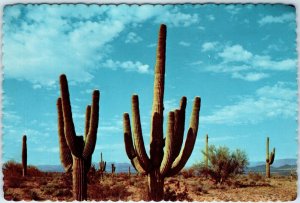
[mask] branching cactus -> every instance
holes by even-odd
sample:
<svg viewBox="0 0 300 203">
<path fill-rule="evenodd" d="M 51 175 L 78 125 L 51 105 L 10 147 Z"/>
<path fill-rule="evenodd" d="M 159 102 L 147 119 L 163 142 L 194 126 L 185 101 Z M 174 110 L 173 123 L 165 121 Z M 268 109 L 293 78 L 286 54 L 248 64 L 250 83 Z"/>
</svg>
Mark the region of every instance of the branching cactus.
<svg viewBox="0 0 300 203">
<path fill-rule="evenodd" d="M 78 201 L 82 201 L 87 199 L 87 174 L 89 170 L 91 165 L 92 155 L 94 151 L 96 142 L 98 125 L 99 113 L 99 90 L 94 90 L 92 98 L 92 106 L 88 105 L 86 109 L 85 132 L 85 136 L 76 136 L 72 115 L 69 93 L 67 79 L 65 75 L 60 75 L 60 83 L 61 97 L 57 99 L 58 122 L 58 128 L 60 151 L 60 157 L 62 164 L 64 168 L 67 172 L 72 170 L 73 188 L 73 197 Z"/>
<path fill-rule="evenodd" d="M 23 135 L 22 142 L 22 168 L 23 166 L 22 173 L 22 174 L 24 178 L 27 174 L 27 139 L 26 135 Z"/>
<path fill-rule="evenodd" d="M 208 169 L 208 134 L 206 134 L 205 141 L 205 156 L 204 154 L 205 158 L 204 156 L 205 160 L 205 165 Z"/>
<path fill-rule="evenodd" d="M 192 152 L 195 142 L 198 128 L 200 105 L 200 97 L 195 98 L 193 110 L 191 116 L 190 126 L 188 130 L 185 145 L 183 149 L 181 149 L 183 140 L 185 121 L 185 111 L 187 99 L 183 96 L 180 102 L 179 109 L 170 112 L 168 116 L 168 124 L 166 137 L 163 136 L 163 113 L 164 107 L 163 103 L 164 89 L 165 65 L 166 35 L 166 26 L 161 24 L 159 33 L 156 60 L 154 80 L 154 94 L 152 110 L 152 118 L 150 134 L 150 159 L 147 155 L 144 144 L 140 119 L 138 95 L 132 95 L 132 112 L 133 132 L 132 134 L 129 113 L 124 113 L 123 123 L 124 125 L 124 136 L 126 152 L 134 167 L 139 173 L 144 174 L 148 176 L 148 184 L 149 198 L 155 201 L 159 201 L 163 199 L 164 189 L 164 181 L 165 177 L 173 176 L 179 172 L 184 167 Z"/>
<path fill-rule="evenodd" d="M 112 162 L 111 167 L 111 172 L 112 176 L 114 176 L 116 168 L 116 167 Z"/>
<path fill-rule="evenodd" d="M 99 163 L 100 178 L 100 179 L 104 179 L 104 174 L 106 170 L 106 161 L 103 161 L 102 156 L 102 151 L 100 157 L 101 155 L 101 159 Z"/>
<path fill-rule="evenodd" d="M 275 148 L 273 148 L 273 150 L 269 155 L 269 137 L 267 137 L 266 148 L 266 177 L 269 178 L 270 178 L 270 165 L 272 165 L 274 161 L 275 157 Z"/>
</svg>

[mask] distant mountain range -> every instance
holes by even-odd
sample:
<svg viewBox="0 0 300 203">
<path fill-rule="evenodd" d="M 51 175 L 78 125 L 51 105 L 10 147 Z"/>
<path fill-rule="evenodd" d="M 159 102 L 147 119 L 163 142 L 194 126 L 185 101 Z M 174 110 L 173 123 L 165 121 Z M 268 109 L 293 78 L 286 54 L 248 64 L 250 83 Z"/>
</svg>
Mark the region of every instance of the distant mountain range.
<svg viewBox="0 0 300 203">
<path fill-rule="evenodd" d="M 275 157 L 274 163 L 271 165 L 274 167 L 280 167 L 286 165 L 297 165 L 297 159 L 276 159 Z M 265 165 L 265 161 L 260 161 L 258 162 L 250 162 L 249 167 L 253 167 L 263 165 Z"/>
<path fill-rule="evenodd" d="M 64 172 L 62 165 L 38 165 L 37 168 L 42 171 L 47 172 Z M 132 165 L 128 163 L 114 163 L 116 167 L 116 173 L 128 173 L 128 170 L 130 166 L 131 173 L 135 173 L 136 172 Z M 114 162 L 107 162 L 106 168 L 106 172 L 111 172 L 111 164 Z M 93 163 L 96 169 L 99 169 L 99 164 L 97 163 Z"/>
<path fill-rule="evenodd" d="M 287 173 L 289 174 L 291 170 L 296 170 L 297 168 L 297 159 L 280 159 L 276 160 L 276 158 L 274 162 L 271 166 L 271 171 L 276 173 L 277 172 L 281 174 L 285 174 Z M 265 172 L 265 162 L 251 162 L 246 170 L 246 172 L 252 171 L 255 172 Z M 116 173 L 128 173 L 128 169 L 130 166 L 131 173 L 135 173 L 136 172 L 132 165 L 129 163 L 114 163 L 116 167 Z M 49 172 L 64 172 L 63 167 L 60 165 L 39 165 L 36 167 L 42 171 Z M 111 172 L 111 164 L 114 162 L 108 162 L 107 165 L 106 170 L 107 172 Z M 98 169 L 100 164 L 96 163 L 92 163 L 94 164 L 96 169 Z"/>
</svg>

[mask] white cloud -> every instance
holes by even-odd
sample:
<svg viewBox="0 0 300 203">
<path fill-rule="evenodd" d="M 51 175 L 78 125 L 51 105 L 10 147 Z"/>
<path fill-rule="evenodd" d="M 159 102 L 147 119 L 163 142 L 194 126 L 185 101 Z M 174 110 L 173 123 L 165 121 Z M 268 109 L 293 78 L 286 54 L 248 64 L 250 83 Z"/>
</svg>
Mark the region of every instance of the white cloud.
<svg viewBox="0 0 300 203">
<path fill-rule="evenodd" d="M 228 62 L 229 61 L 245 61 L 251 59 L 252 55 L 253 57 L 252 53 L 246 50 L 240 45 L 235 45 L 231 46 L 228 46 L 224 48 L 223 52 L 222 52 L 218 54 L 223 60 Z"/>
<path fill-rule="evenodd" d="M 190 43 L 184 41 L 180 41 L 179 44 L 180 45 L 185 47 L 189 47 L 190 45 Z"/>
<path fill-rule="evenodd" d="M 230 14 L 235 15 L 238 13 L 239 13 L 239 12 L 241 8 L 236 5 L 226 5 L 225 10 L 230 13 Z"/>
<path fill-rule="evenodd" d="M 108 61 L 107 59 L 104 63 L 100 64 L 104 67 L 109 68 L 113 70 L 116 70 L 120 68 L 126 70 L 124 71 L 136 72 L 144 74 L 150 73 L 149 65 L 147 64 L 143 64 L 139 61 L 134 62 L 132 61 L 128 61 L 122 62 L 118 61 L 114 61 L 110 59 Z"/>
<path fill-rule="evenodd" d="M 210 51 L 215 49 L 218 43 L 219 42 L 206 42 L 202 44 L 202 50 L 201 51 L 203 52 Z"/>
<path fill-rule="evenodd" d="M 186 27 L 196 23 L 199 19 L 197 14 L 187 14 L 180 11 L 172 6 L 132 5 L 133 6 L 125 5 L 114 6 L 108 5 L 45 5 L 20 5 L 6 6 L 4 12 L 4 19 L 3 60 L 5 77 L 26 80 L 32 83 L 36 89 L 38 85 L 47 86 L 51 86 L 55 85 L 58 78 L 61 73 L 66 73 L 72 82 L 90 82 L 93 78 L 92 70 L 97 69 L 102 62 L 107 59 L 107 56 L 111 49 L 111 43 L 116 38 L 130 25 L 134 26 L 148 20 L 152 20 L 152 22 L 159 24 L 164 22 L 173 27 L 180 26 Z M 148 72 L 148 67 L 140 65 L 139 72 Z M 128 65 L 129 70 L 132 65 Z"/>
<path fill-rule="evenodd" d="M 206 71 L 218 73 L 225 73 L 230 74 L 232 78 L 239 79 L 252 82 L 261 80 L 270 76 L 272 71 L 295 71 L 297 67 L 297 59 L 293 59 L 289 58 L 285 59 L 277 60 L 272 59 L 269 55 L 256 55 L 245 49 L 239 44 L 237 44 L 230 46 L 225 46 L 222 51 L 219 52 L 215 51 L 216 55 L 222 61 L 213 65 L 209 65 L 205 66 L 201 63 L 201 70 Z M 217 45 L 217 42 L 207 42 L 202 45 L 202 51 L 206 51 L 214 49 L 218 50 L 224 46 L 220 45 Z M 199 65 L 195 62 L 190 64 L 193 65 Z"/>
<path fill-rule="evenodd" d="M 233 78 L 236 78 L 248 81 L 257 81 L 262 79 L 265 78 L 269 77 L 269 75 L 265 73 L 253 72 L 251 72 L 243 74 L 236 72 L 235 71 L 232 75 Z"/>
<path fill-rule="evenodd" d="M 287 59 L 279 61 L 280 60 L 276 61 L 271 59 L 270 56 L 262 56 L 256 55 L 253 60 L 253 65 L 260 68 L 270 70 L 282 71 L 295 70 L 297 66 L 297 60 L 295 59 Z"/>
<path fill-rule="evenodd" d="M 142 41 L 142 38 L 135 33 L 134 32 L 130 32 L 126 37 L 125 43 L 137 43 Z"/>
<path fill-rule="evenodd" d="M 293 21 L 297 18 L 296 17 L 294 13 L 285 13 L 287 14 L 283 14 L 279 16 L 275 16 L 269 15 L 264 17 L 258 21 L 258 22 L 260 26 L 268 24 L 277 23 L 285 23 Z"/>
<path fill-rule="evenodd" d="M 215 19 L 214 15 L 210 14 L 212 15 L 207 15 L 207 17 L 210 21 L 214 21 Z"/>
<path fill-rule="evenodd" d="M 216 110 L 210 115 L 201 115 L 200 122 L 208 124 L 228 124 L 232 125 L 237 124 L 242 124 L 257 123 L 267 119 L 278 118 L 296 118 L 297 110 L 297 90 L 289 87 L 283 83 L 278 83 L 273 86 L 266 86 L 261 88 L 256 91 L 254 96 L 247 96 L 241 99 L 234 104 L 225 106 Z"/>
</svg>

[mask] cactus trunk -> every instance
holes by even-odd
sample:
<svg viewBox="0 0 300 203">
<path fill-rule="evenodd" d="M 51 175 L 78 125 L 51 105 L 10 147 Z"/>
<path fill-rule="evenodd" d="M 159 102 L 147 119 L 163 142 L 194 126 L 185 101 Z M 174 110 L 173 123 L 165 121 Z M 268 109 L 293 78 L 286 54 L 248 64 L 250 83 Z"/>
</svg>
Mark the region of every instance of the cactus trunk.
<svg viewBox="0 0 300 203">
<path fill-rule="evenodd" d="M 85 165 L 86 164 L 84 159 L 75 157 L 73 157 L 73 171 L 72 175 L 73 179 L 73 198 L 78 201 L 88 200 L 87 199 L 87 173 Z"/>
<path fill-rule="evenodd" d="M 27 174 L 27 139 L 26 135 L 24 135 L 22 141 L 22 166 L 23 170 L 22 168 L 22 174 L 24 178 Z"/>
<path fill-rule="evenodd" d="M 160 175 L 159 170 L 154 170 L 148 174 L 148 194 L 150 199 L 154 201 L 162 201 L 164 196 L 164 178 Z"/>
<path fill-rule="evenodd" d="M 269 178 L 270 178 L 270 165 L 267 161 L 266 166 L 266 177 Z"/>
<path fill-rule="evenodd" d="M 132 123 L 133 131 L 131 131 L 130 117 L 128 113 L 124 113 L 123 119 L 124 131 L 124 137 L 125 147 L 127 155 L 135 169 L 141 174 L 148 175 L 148 184 L 149 198 L 150 200 L 159 201 L 163 200 L 164 192 L 164 178 L 176 175 L 184 167 L 192 152 L 196 138 L 198 129 L 200 106 L 200 97 L 195 98 L 193 109 L 184 147 L 182 149 L 185 121 L 185 117 L 186 97 L 182 97 L 180 102 L 179 109 L 169 112 L 167 126 L 166 136 L 164 138 L 163 123 L 163 114 L 164 106 L 163 102 L 164 94 L 165 72 L 166 31 L 166 26 L 161 24 L 159 32 L 154 79 L 154 90 L 151 121 L 150 128 L 150 159 L 145 150 L 140 119 L 138 95 L 132 95 Z"/>
<path fill-rule="evenodd" d="M 205 166 L 208 167 L 208 135 L 206 135 L 205 151 Z"/>
</svg>

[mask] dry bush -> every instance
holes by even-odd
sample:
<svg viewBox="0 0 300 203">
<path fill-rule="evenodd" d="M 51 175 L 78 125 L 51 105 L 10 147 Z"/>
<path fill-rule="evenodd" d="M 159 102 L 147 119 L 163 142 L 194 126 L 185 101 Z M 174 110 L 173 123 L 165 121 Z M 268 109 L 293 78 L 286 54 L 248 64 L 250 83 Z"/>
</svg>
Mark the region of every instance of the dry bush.
<svg viewBox="0 0 300 203">
<path fill-rule="evenodd" d="M 183 177 L 186 178 L 191 178 L 195 176 L 195 169 L 194 168 L 190 168 L 188 169 L 184 169 L 180 172 Z"/>
<path fill-rule="evenodd" d="M 249 172 L 248 175 L 249 178 L 254 181 L 260 181 L 265 179 L 265 178 L 262 174 L 255 172 Z"/>
<path fill-rule="evenodd" d="M 89 185 L 88 186 L 88 197 L 90 200 L 94 200 L 99 201 L 99 200 L 103 201 L 107 201 L 109 200 L 113 201 L 124 200 L 126 201 L 131 194 L 127 189 L 122 183 L 116 182 L 112 184 L 108 181 L 104 181 L 106 182 L 101 182 L 101 184 Z"/>
<path fill-rule="evenodd" d="M 169 187 L 170 186 L 166 186 L 164 192 L 164 201 L 191 201 L 193 200 L 189 197 L 188 192 L 186 187 L 185 190 L 181 192 L 177 192 Z"/>
</svg>

